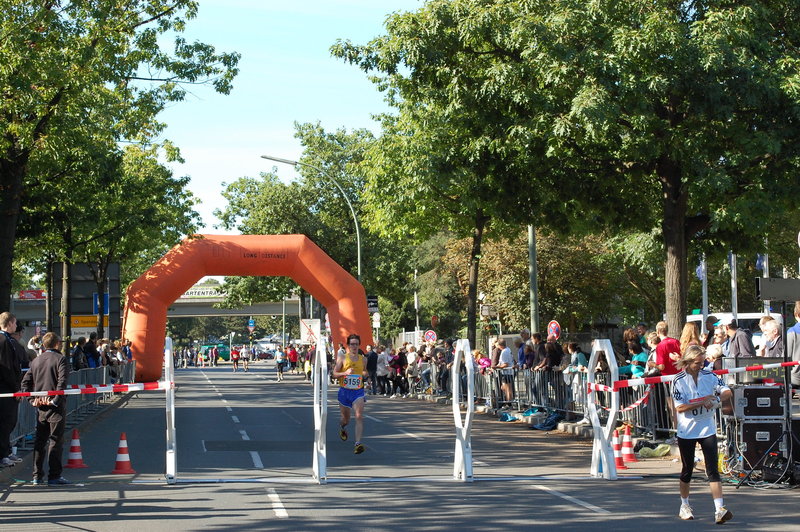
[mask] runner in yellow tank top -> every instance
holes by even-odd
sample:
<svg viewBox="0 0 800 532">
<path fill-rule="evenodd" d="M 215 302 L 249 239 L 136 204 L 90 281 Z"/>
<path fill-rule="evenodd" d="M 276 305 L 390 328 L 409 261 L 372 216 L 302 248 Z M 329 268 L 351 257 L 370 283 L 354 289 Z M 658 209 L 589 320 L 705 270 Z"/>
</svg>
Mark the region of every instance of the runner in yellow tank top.
<svg viewBox="0 0 800 532">
<path fill-rule="evenodd" d="M 364 386 L 364 379 L 366 375 L 364 357 L 359 353 L 360 337 L 355 334 L 350 334 L 347 339 L 348 351 L 342 355 L 337 355 L 336 362 L 332 373 L 333 377 L 338 379 L 340 387 L 338 394 L 341 415 L 339 436 L 344 441 L 349 438 L 345 427 L 349 424 L 351 409 L 355 418 L 355 443 L 354 454 L 362 454 L 365 448 L 361 441 L 363 433 L 363 411 L 366 400 Z"/>
</svg>

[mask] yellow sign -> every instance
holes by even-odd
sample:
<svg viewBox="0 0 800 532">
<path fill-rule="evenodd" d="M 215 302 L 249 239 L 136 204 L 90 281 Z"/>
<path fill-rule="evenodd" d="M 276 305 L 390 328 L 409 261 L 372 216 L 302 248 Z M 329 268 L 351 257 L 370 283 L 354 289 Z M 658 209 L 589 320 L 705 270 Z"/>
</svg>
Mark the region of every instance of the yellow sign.
<svg viewBox="0 0 800 532">
<path fill-rule="evenodd" d="M 97 315 L 87 315 L 77 316 L 73 315 L 71 318 L 71 327 L 78 328 L 91 328 L 97 326 Z M 104 316 L 103 321 L 103 326 L 108 328 L 108 316 Z"/>
</svg>

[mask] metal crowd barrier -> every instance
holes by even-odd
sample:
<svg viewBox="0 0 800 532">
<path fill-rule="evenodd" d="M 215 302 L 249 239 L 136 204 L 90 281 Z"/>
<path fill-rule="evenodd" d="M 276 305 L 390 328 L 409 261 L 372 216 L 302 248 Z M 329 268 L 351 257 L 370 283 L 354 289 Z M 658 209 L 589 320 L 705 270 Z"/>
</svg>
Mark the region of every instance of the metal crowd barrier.
<svg viewBox="0 0 800 532">
<path fill-rule="evenodd" d="M 534 408 L 558 411 L 568 418 L 579 419 L 587 415 L 587 374 L 582 372 L 565 373 L 560 369 L 536 371 L 525 369 L 514 369 L 512 375 L 504 376 L 501 370 L 475 371 L 474 378 L 476 404 L 483 404 L 495 408 L 509 407 L 522 411 Z M 649 392 L 647 402 L 635 408 L 620 412 L 619 419 L 630 424 L 637 433 L 665 438 L 675 434 L 674 419 L 666 403 L 671 393 L 669 384 L 657 384 L 650 387 L 642 386 L 621 390 L 621 408 L 639 402 Z M 410 385 L 412 393 L 428 393 L 451 396 L 449 369 L 430 363 L 421 363 L 418 373 L 430 368 L 430 387 L 426 389 L 422 380 L 418 376 Z M 610 398 L 604 393 L 597 393 L 601 407 L 610 407 Z M 597 373 L 598 383 L 610 385 L 610 373 Z M 506 395 L 503 385 L 504 380 L 510 384 L 510 396 Z M 720 433 L 724 434 L 724 424 L 719 423 Z"/>
<path fill-rule="evenodd" d="M 93 384 L 108 385 L 114 383 L 125 384 L 134 382 L 135 372 L 135 360 L 127 364 L 111 367 L 87 368 L 77 371 L 71 371 L 68 378 L 67 385 L 84 385 Z M 67 426 L 73 425 L 84 419 L 110 400 L 113 393 L 100 393 L 96 394 L 67 395 Z M 18 422 L 10 437 L 10 441 L 12 445 L 22 448 L 28 447 L 27 442 L 31 443 L 36 430 L 37 414 L 36 410 L 28 401 L 23 399 L 18 403 Z"/>
</svg>

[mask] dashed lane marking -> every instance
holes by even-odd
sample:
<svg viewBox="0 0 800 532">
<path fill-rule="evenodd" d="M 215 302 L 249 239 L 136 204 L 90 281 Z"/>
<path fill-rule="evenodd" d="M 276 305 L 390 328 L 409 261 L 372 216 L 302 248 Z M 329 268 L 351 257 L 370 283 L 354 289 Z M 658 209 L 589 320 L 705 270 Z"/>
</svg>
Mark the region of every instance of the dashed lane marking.
<svg viewBox="0 0 800 532">
<path fill-rule="evenodd" d="M 256 451 L 249 451 L 249 453 L 253 462 L 254 468 L 259 469 L 263 469 L 263 463 L 259 455 Z M 247 434 L 245 430 L 239 430 L 240 435 L 244 441 L 250 441 L 249 435 Z"/>
<path fill-rule="evenodd" d="M 302 422 L 290 414 L 285 410 L 283 410 L 282 413 L 294 422 L 299 425 L 302 425 Z"/>
<path fill-rule="evenodd" d="M 285 508 L 281 501 L 279 496 L 274 488 L 268 488 L 267 491 L 269 499 L 276 517 L 281 518 L 287 518 L 289 517 L 288 513 Z"/>
</svg>

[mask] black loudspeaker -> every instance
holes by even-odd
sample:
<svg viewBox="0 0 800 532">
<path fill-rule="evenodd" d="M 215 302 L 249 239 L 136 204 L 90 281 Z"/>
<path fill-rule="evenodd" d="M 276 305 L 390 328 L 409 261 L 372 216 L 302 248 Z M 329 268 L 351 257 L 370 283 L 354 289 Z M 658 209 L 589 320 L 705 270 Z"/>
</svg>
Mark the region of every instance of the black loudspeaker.
<svg viewBox="0 0 800 532">
<path fill-rule="evenodd" d="M 740 450 L 745 461 L 743 465 L 744 469 L 749 470 L 758 462 L 771 446 L 783 433 L 785 424 L 783 419 L 774 419 L 770 420 L 762 419 L 756 420 L 744 420 L 741 424 L 741 439 Z M 786 449 L 786 441 L 780 441 L 771 449 L 774 454 L 784 456 Z"/>
<path fill-rule="evenodd" d="M 800 423 L 800 419 L 793 419 L 791 423 L 791 433 L 795 436 L 795 440 L 792 443 L 792 454 L 794 462 L 800 462 L 800 442 Z"/>
</svg>

